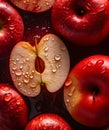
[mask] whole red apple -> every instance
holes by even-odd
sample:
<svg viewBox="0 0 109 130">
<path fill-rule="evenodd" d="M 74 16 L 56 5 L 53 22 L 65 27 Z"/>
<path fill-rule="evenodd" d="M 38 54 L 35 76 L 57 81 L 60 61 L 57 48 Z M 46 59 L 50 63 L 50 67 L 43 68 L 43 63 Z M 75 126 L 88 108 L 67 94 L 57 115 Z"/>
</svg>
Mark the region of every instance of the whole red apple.
<svg viewBox="0 0 109 130">
<path fill-rule="evenodd" d="M 18 12 L 7 2 L 3 1 L 1 1 L 0 4 L 0 58 L 2 58 L 8 56 L 9 56 L 10 53 L 12 48 L 16 43 L 22 39 L 24 31 L 24 27 L 22 18 Z"/>
<path fill-rule="evenodd" d="M 71 43 L 84 46 L 94 45 L 99 43 L 107 37 L 109 33 L 109 1 L 107 0 L 67 0 L 57 0 L 53 6 L 52 11 L 52 25 L 55 31 L 64 38 L 70 41 Z"/>
<path fill-rule="evenodd" d="M 26 130 L 72 130 L 70 126 L 63 118 L 56 114 L 48 113 L 43 113 L 45 114 L 41 114 L 35 117 L 31 120 L 30 121 L 27 125 L 25 129 Z"/>
<path fill-rule="evenodd" d="M 10 86 L 12 85 L 6 84 L 0 84 L 0 130 L 23 130 L 28 121 L 28 110 L 27 105 L 25 101 L 21 95 Z"/>
<path fill-rule="evenodd" d="M 75 66 L 71 71 L 65 84 L 64 91 L 64 100 L 68 111 L 75 120 L 81 124 L 92 127 L 101 127 L 109 124 L 109 56 L 101 55 L 94 55 L 84 59 L 77 64 Z"/>
</svg>

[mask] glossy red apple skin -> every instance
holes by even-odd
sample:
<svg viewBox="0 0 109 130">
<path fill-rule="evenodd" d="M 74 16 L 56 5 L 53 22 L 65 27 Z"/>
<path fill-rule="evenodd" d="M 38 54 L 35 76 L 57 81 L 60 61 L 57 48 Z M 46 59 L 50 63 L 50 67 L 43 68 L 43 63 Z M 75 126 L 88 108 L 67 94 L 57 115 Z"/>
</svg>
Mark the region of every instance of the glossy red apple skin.
<svg viewBox="0 0 109 130">
<path fill-rule="evenodd" d="M 43 113 L 45 114 L 41 114 L 35 117 L 31 120 L 30 121 L 27 125 L 25 129 L 26 130 L 45 130 L 43 129 L 48 130 L 72 130 L 70 126 L 63 118 L 56 114 L 48 113 Z"/>
<path fill-rule="evenodd" d="M 0 125 L 0 130 L 23 130 L 26 125 L 28 121 L 28 110 L 27 105 L 25 101 L 18 92 L 13 89 L 11 85 L 7 84 L 0 84 L 0 122 L 2 122 L 2 125 Z"/>
<path fill-rule="evenodd" d="M 8 2 L 4 1 L 0 1 L 0 58 L 6 57 L 9 56 L 9 55 L 11 51 L 13 46 L 19 41 L 23 38 L 24 30 L 24 26 L 23 21 L 21 16 L 16 9 L 11 6 Z"/>
<path fill-rule="evenodd" d="M 100 43 L 108 36 L 109 32 L 109 1 L 107 0 L 83 0 L 85 1 L 81 0 L 57 0 L 54 5 L 52 9 L 52 25 L 54 29 L 58 34 L 72 43 L 75 44 L 83 46 L 95 45 Z"/>
<path fill-rule="evenodd" d="M 67 109 L 71 116 L 78 122 L 86 126 L 95 127 L 101 127 L 106 125 L 109 124 L 109 80 L 109 56 L 101 55 L 94 55 L 89 57 L 88 57 L 79 62 L 71 71 L 65 84 L 64 91 L 64 99 L 66 106 Z"/>
</svg>

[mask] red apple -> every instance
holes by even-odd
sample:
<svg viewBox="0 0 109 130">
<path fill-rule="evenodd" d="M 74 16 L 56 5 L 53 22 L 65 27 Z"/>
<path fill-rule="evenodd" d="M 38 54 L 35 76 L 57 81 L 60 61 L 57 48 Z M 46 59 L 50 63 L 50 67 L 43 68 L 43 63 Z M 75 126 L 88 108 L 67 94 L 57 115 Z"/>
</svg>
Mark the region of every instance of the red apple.
<svg viewBox="0 0 109 130">
<path fill-rule="evenodd" d="M 64 82 L 66 79 L 69 72 L 70 65 L 70 61 L 69 54 L 67 48 L 62 40 L 57 36 L 53 34 L 48 34 L 44 36 L 39 43 L 34 46 L 32 46 L 27 42 L 20 42 L 14 46 L 10 56 L 10 72 L 12 79 L 13 82 L 16 88 L 23 94 L 27 96 L 33 97 L 38 95 L 41 91 L 41 88 L 46 88 L 49 92 L 53 93 L 57 91 L 63 86 Z"/>
<path fill-rule="evenodd" d="M 64 38 L 70 41 L 71 43 L 84 46 L 95 45 L 99 43 L 107 37 L 109 33 L 109 1 L 107 0 L 67 0 L 57 0 L 53 6 L 52 11 L 52 25 L 56 32 Z"/>
<path fill-rule="evenodd" d="M 2 58 L 8 56 L 9 56 L 10 52 L 12 48 L 16 43 L 22 39 L 24 31 L 24 28 L 23 21 L 20 15 L 8 2 L 2 1 L 0 3 L 0 58 Z"/>
<path fill-rule="evenodd" d="M 25 129 L 26 130 L 72 130 L 72 128 L 70 126 L 63 118 L 56 114 L 48 113 L 43 113 L 45 114 L 41 114 L 35 117 L 31 120 L 30 121 L 27 125 Z"/>
<path fill-rule="evenodd" d="M 22 96 L 9 85 L 7 84 L 0 84 L 0 123 L 1 121 L 0 126 L 0 130 L 23 130 L 28 121 L 28 110 L 27 105 Z"/>
<path fill-rule="evenodd" d="M 64 89 L 64 99 L 66 107 L 71 116 L 78 122 L 84 125 L 92 127 L 101 127 L 109 124 L 109 56 L 101 55 L 94 55 L 84 59 L 77 64 L 75 66 L 71 71 L 66 81 Z"/>
<path fill-rule="evenodd" d="M 13 4 L 21 9 L 26 10 L 24 11 L 36 12 L 37 13 L 46 11 L 50 9 L 53 5 L 55 1 L 56 0 L 19 0 L 21 1 L 17 0 L 10 0 Z"/>
</svg>

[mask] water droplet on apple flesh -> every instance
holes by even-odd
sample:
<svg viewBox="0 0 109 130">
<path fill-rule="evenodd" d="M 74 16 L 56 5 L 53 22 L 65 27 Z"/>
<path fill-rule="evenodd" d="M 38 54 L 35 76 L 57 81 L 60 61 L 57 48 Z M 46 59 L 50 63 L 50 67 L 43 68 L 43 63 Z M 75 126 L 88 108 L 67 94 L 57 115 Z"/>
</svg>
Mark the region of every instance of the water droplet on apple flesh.
<svg viewBox="0 0 109 130">
<path fill-rule="evenodd" d="M 68 99 L 67 98 L 66 103 L 69 103 L 71 101 Z"/>
<path fill-rule="evenodd" d="M 29 77 L 28 76 L 24 76 L 23 78 L 23 82 L 27 84 L 28 82 L 29 84 Z"/>
<path fill-rule="evenodd" d="M 30 86 L 30 88 L 35 88 L 36 87 L 36 83 L 31 83 Z"/>
<path fill-rule="evenodd" d="M 61 59 L 61 55 L 57 54 L 57 56 L 56 54 L 54 58 L 56 61 L 60 61 Z"/>
<path fill-rule="evenodd" d="M 6 102 L 10 101 L 12 98 L 12 94 L 11 93 L 7 93 L 6 95 L 5 93 L 4 99 Z"/>
<path fill-rule="evenodd" d="M 20 82 L 19 81 L 18 86 L 21 86 L 22 83 Z"/>
<path fill-rule="evenodd" d="M 54 69 L 52 71 L 53 73 L 57 73 L 55 72 L 58 70 Z"/>
<path fill-rule="evenodd" d="M 15 72 L 16 77 L 17 76 L 21 76 L 22 72 L 21 70 L 17 69 Z"/>
<path fill-rule="evenodd" d="M 48 51 L 48 47 L 45 47 L 44 50 L 46 53 Z"/>
</svg>

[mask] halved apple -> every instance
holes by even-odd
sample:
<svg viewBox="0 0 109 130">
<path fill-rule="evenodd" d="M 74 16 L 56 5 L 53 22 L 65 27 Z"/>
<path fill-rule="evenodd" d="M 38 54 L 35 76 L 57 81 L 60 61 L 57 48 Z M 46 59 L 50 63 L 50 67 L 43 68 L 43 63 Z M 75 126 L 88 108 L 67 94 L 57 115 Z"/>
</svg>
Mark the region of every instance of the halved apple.
<svg viewBox="0 0 109 130">
<path fill-rule="evenodd" d="M 39 43 L 40 44 L 36 44 L 35 47 L 31 46 L 28 42 L 23 42 L 23 41 L 16 44 L 11 53 L 10 58 L 10 72 L 12 79 L 13 82 L 16 88 L 23 94 L 27 96 L 32 97 L 37 96 L 40 92 L 42 87 L 44 86 L 44 90 L 46 88 L 48 91 L 52 93 L 58 91 L 63 85 L 66 79 L 69 72 L 70 64 L 70 59 L 67 47 L 65 45 L 61 39 L 57 36 L 53 34 L 48 34 L 44 36 L 43 37 Z"/>
<path fill-rule="evenodd" d="M 26 10 L 24 11 L 37 12 L 38 13 L 39 12 L 43 12 L 50 9 L 53 5 L 55 1 L 56 0 L 10 0 L 13 4 L 21 9 Z"/>
</svg>

